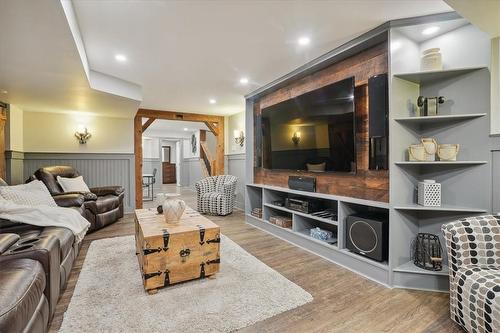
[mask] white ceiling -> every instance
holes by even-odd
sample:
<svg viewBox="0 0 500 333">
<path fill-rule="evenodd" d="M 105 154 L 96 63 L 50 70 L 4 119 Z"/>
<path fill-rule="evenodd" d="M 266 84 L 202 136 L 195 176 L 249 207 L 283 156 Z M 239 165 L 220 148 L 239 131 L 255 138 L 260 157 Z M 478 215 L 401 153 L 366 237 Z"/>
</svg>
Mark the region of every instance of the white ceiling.
<svg viewBox="0 0 500 333">
<path fill-rule="evenodd" d="M 392 19 L 450 11 L 450 7 L 440 0 L 290 1 L 136 1 L 116 0 L 112 1 L 74 0 L 73 5 L 91 70 L 103 73 L 142 85 L 143 97 L 141 107 L 168 110 L 226 115 L 244 110 L 244 95 L 311 60 L 354 37 Z M 8 89 L 9 94 L 0 95 L 0 99 L 13 103 L 32 111 L 72 112 L 77 111 L 131 117 L 137 108 L 138 102 L 90 89 L 60 2 L 52 0 L 0 0 L 0 91 Z M 312 44 L 301 48 L 295 43 L 300 36 L 309 36 Z M 113 57 L 118 52 L 129 57 L 126 63 L 117 63 Z M 237 81 L 243 76 L 250 78 L 250 84 L 243 86 Z M 214 106 L 208 103 L 210 97 L 218 101 Z"/>
<path fill-rule="evenodd" d="M 73 0 L 74 6 L 91 68 L 142 85 L 143 89 L 142 107 L 178 111 L 218 114 L 231 114 L 244 110 L 244 95 L 311 60 L 354 37 L 392 19 L 442 12 L 451 10 L 443 1 L 422 0 L 313 1 L 111 1 Z M 311 44 L 304 48 L 298 47 L 296 40 L 302 35 L 311 37 Z M 129 58 L 126 64 L 117 63 L 114 58 L 115 53 L 123 53 Z M 248 86 L 239 85 L 239 79 L 243 75 L 251 80 Z M 208 104 L 210 97 L 218 100 L 216 105 Z"/>
<path fill-rule="evenodd" d="M 401 32 L 409 38 L 418 43 L 421 43 L 425 41 L 459 28 L 470 23 L 466 20 L 461 18 L 461 19 L 452 20 L 433 23 L 415 25 L 398 28 L 398 31 Z M 434 33 L 425 35 L 421 32 L 430 27 L 437 27 L 440 29 Z"/>
<path fill-rule="evenodd" d="M 28 111 L 63 112 L 82 112 L 103 115 L 110 115 L 122 117 L 130 117 L 134 115 L 140 102 L 94 90 L 90 88 L 81 62 L 60 3 L 53 0 L 0 0 L 0 100 L 17 105 Z M 1 92 L 5 90 L 7 94 Z"/>
</svg>

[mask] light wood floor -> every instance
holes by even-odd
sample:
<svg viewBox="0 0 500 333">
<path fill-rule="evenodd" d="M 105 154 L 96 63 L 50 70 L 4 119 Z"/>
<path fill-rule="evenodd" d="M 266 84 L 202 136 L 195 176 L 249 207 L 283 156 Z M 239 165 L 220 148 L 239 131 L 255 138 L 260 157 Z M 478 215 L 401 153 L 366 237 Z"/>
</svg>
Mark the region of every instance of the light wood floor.
<svg viewBox="0 0 500 333">
<path fill-rule="evenodd" d="M 220 225 L 223 233 L 260 260 L 309 292 L 315 298 L 312 302 L 240 330 L 242 332 L 363 332 L 462 332 L 462 330 L 449 319 L 448 294 L 394 289 L 390 289 L 362 277 L 244 223 L 244 215 L 242 211 L 237 211 L 227 217 L 209 217 L 216 223 Z M 60 326 L 66 309 L 70 301 L 89 246 L 93 240 L 134 234 L 133 215 L 128 215 L 117 223 L 87 236 L 71 273 L 67 287 L 57 305 L 56 312 L 50 327 L 50 332 L 56 332 Z M 177 190 L 188 205 L 195 207 L 194 193 L 188 189 Z M 176 187 L 164 187 L 164 191 L 174 192 Z M 151 208 L 154 203 L 147 203 Z M 140 279 L 139 275 L 134 278 Z"/>
</svg>

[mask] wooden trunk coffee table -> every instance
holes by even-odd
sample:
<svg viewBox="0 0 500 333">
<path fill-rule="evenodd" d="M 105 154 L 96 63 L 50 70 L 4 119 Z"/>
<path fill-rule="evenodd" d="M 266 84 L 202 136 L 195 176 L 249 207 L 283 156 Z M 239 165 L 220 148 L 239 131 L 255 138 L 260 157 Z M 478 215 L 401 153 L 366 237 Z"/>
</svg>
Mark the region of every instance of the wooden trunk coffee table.
<svg viewBox="0 0 500 333">
<path fill-rule="evenodd" d="M 136 252 L 143 280 L 145 290 L 151 294 L 156 293 L 158 288 L 180 282 L 209 276 L 218 272 L 220 263 L 220 228 L 214 223 L 187 206 L 179 224 L 175 225 L 166 223 L 162 214 L 158 214 L 155 209 L 139 209 L 135 211 L 135 230 Z"/>
</svg>

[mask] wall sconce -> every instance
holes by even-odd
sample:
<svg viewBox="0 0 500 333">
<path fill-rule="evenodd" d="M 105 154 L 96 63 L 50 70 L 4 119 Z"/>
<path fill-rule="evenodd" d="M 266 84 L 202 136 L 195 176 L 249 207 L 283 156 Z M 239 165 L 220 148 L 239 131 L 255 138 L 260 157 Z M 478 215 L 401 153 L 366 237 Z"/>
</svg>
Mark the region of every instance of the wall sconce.
<svg viewBox="0 0 500 333">
<path fill-rule="evenodd" d="M 80 125 L 75 133 L 75 136 L 79 141 L 80 144 L 86 144 L 87 140 L 91 137 L 91 135 L 88 131 L 86 127 Z"/>
<path fill-rule="evenodd" d="M 236 144 L 239 144 L 241 148 L 242 147 L 243 147 L 244 142 L 245 138 L 244 133 L 242 130 L 234 130 L 234 132 L 233 133 Z"/>
<path fill-rule="evenodd" d="M 296 133 L 295 131 L 292 137 L 292 141 L 296 146 L 300 142 L 301 134 L 298 130 Z"/>
</svg>

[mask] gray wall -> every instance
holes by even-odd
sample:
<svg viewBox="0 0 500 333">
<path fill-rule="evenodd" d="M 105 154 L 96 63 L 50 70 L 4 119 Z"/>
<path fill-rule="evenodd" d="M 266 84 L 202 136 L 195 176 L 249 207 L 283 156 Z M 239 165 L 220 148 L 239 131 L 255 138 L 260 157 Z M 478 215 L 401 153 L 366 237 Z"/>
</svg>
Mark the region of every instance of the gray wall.
<svg viewBox="0 0 500 333">
<path fill-rule="evenodd" d="M 134 179 L 135 170 L 134 165 L 134 154 L 91 154 L 81 153 L 77 154 L 53 153 L 24 153 L 23 168 L 23 179 L 27 179 L 31 175 L 39 168 L 43 166 L 60 165 L 68 165 L 77 169 L 84 178 L 89 187 L 112 185 L 119 185 L 124 187 L 125 191 L 124 207 L 126 212 L 132 212 L 135 204 L 134 197 L 134 192 L 135 188 Z"/>
<path fill-rule="evenodd" d="M 199 180 L 203 178 L 201 167 L 200 160 L 199 158 L 186 158 L 188 159 L 183 159 L 182 163 L 181 178 L 181 186 L 184 186 L 194 188 L 194 184 Z"/>
<path fill-rule="evenodd" d="M 225 173 L 236 176 L 238 179 L 236 191 L 236 207 L 244 210 L 245 202 L 245 160 L 246 154 L 231 154 L 225 156 Z"/>
<path fill-rule="evenodd" d="M 492 163 L 491 167 L 492 175 L 492 213 L 500 213 L 500 136 L 493 136 L 490 141 L 492 154 Z"/>
<path fill-rule="evenodd" d="M 23 184 L 25 180 L 23 172 L 23 165 L 24 153 L 15 151 L 5 151 L 6 163 L 6 182 L 11 185 Z"/>
</svg>

